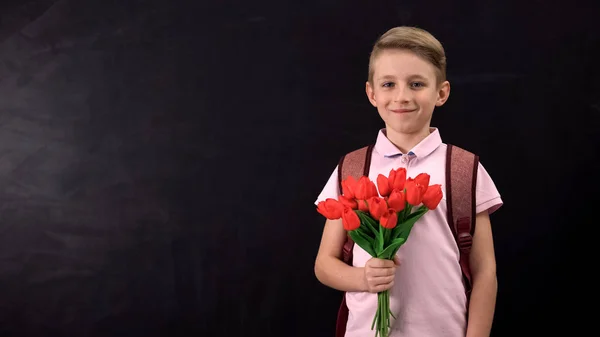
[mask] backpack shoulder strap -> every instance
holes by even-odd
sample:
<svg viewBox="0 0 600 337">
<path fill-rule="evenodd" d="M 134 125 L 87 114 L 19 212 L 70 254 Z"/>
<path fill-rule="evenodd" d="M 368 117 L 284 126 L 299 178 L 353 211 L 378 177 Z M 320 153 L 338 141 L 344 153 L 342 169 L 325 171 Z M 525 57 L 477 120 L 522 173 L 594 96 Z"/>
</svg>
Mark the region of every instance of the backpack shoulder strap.
<svg viewBox="0 0 600 337">
<path fill-rule="evenodd" d="M 474 154 L 459 147 L 448 144 L 446 156 L 446 179 L 447 219 L 458 246 L 460 256 L 459 260 L 465 283 L 465 288 L 468 300 L 472 287 L 472 282 L 469 261 L 469 256 L 472 243 L 472 239 L 475 229 L 476 187 L 479 162 L 479 157 Z"/>
<path fill-rule="evenodd" d="M 370 168 L 371 157 L 373 148 L 373 145 L 369 145 L 346 154 L 340 158 L 338 165 L 338 187 L 340 195 L 342 194 L 342 181 L 348 177 L 351 176 L 358 180 L 362 176 L 368 176 Z M 343 261 L 348 264 L 352 264 L 352 250 L 354 242 L 348 235 L 343 250 Z"/>
<path fill-rule="evenodd" d="M 352 176 L 357 179 L 364 175 L 364 176 L 368 176 L 370 168 L 371 158 L 372 152 L 374 145 L 370 145 L 351 152 L 341 157 L 338 166 L 338 183 L 339 193 L 342 194 L 342 181 L 347 177 Z M 336 337 L 344 337 L 349 313 L 344 296 L 338 311 L 336 326 Z M 350 236 L 348 235 L 342 251 L 342 259 L 347 265 L 352 265 L 352 255 L 354 243 Z"/>
<path fill-rule="evenodd" d="M 342 181 L 348 177 L 351 176 L 358 180 L 362 175 L 368 176 L 369 172 L 373 145 L 369 145 L 351 152 L 341 157 L 338 166 L 338 179 L 339 193 L 342 194 Z"/>
</svg>

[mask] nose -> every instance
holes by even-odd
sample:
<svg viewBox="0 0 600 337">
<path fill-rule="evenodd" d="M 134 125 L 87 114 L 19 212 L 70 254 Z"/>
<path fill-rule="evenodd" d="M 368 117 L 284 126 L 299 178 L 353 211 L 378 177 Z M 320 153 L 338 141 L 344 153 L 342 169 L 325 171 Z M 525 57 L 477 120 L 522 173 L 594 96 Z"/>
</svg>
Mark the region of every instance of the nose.
<svg viewBox="0 0 600 337">
<path fill-rule="evenodd" d="M 402 102 L 400 103 L 408 102 L 410 101 L 411 93 L 410 89 L 408 87 L 404 86 L 397 86 L 396 92 L 394 94 L 394 101 L 397 102 Z"/>
</svg>

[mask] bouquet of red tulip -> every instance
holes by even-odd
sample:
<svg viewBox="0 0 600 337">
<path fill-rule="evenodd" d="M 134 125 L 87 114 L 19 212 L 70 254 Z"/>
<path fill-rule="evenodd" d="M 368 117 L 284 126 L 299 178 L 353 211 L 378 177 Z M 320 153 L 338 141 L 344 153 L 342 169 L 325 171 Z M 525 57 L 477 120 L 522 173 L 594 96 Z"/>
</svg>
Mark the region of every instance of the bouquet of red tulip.
<svg viewBox="0 0 600 337">
<path fill-rule="evenodd" d="M 426 172 L 407 179 L 405 167 L 391 170 L 388 177 L 379 174 L 377 178 L 377 185 L 366 176 L 362 176 L 357 180 L 352 176 L 342 181 L 342 194 L 338 200 L 330 198 L 318 203 L 317 211 L 328 219 L 341 219 L 344 227 L 354 242 L 367 252 L 373 257 L 384 259 L 393 260 L 398 250 L 406 241 L 414 224 L 429 210 L 436 208 L 442 198 L 441 185 L 429 185 L 430 177 Z M 375 336 L 388 337 L 391 317 L 395 318 L 389 307 L 389 290 L 378 293 L 378 306 L 371 329 L 376 326 L 376 332 Z"/>
</svg>

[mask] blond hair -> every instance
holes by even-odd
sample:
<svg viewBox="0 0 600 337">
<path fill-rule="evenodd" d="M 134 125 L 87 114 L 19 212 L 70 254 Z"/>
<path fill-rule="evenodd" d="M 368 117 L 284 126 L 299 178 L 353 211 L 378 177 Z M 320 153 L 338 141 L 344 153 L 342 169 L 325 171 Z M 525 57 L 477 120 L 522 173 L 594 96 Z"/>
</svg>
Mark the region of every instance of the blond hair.
<svg viewBox="0 0 600 337">
<path fill-rule="evenodd" d="M 390 29 L 381 36 L 377 40 L 370 55 L 368 78 L 369 82 L 373 85 L 374 68 L 374 64 L 377 58 L 383 51 L 391 49 L 397 49 L 410 51 L 423 59 L 433 65 L 436 70 L 438 84 L 446 80 L 446 58 L 444 49 L 441 43 L 432 35 L 428 32 L 419 28 L 402 26 Z"/>
</svg>

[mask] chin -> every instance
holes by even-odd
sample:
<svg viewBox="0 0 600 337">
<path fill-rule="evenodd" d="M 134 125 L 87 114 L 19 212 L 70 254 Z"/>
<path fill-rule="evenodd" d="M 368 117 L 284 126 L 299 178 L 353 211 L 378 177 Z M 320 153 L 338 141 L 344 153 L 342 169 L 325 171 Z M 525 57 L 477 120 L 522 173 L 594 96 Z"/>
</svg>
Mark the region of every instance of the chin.
<svg viewBox="0 0 600 337">
<path fill-rule="evenodd" d="M 386 128 L 389 129 L 393 130 L 393 132 L 400 134 L 405 134 L 405 135 L 418 133 L 422 131 L 425 127 L 407 124 L 397 125 L 399 124 L 393 125 L 395 124 L 386 124 Z"/>
</svg>

